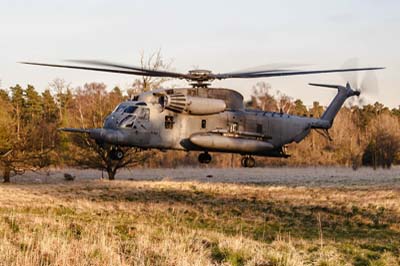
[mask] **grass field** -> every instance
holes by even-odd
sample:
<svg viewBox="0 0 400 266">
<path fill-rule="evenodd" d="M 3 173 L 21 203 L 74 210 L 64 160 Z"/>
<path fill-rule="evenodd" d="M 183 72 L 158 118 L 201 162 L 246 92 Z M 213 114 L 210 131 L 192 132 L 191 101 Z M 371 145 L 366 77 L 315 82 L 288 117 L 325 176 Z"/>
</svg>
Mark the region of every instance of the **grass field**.
<svg viewBox="0 0 400 266">
<path fill-rule="evenodd" d="M 14 183 L 0 186 L 0 265 L 256 265 L 260 266 L 293 265 L 400 265 L 400 177 L 395 170 L 386 172 L 385 179 L 380 172 L 353 172 L 357 178 L 347 180 L 338 169 L 321 170 L 321 180 L 317 178 L 316 169 L 306 169 L 280 170 L 287 174 L 287 179 L 279 178 L 279 170 L 269 169 L 235 170 L 230 174 L 211 169 L 200 169 L 195 174 L 200 176 L 177 181 L 185 171 L 194 176 L 192 171 L 184 170 L 164 170 L 164 176 L 155 170 L 156 176 L 151 180 L 150 172 L 138 174 L 131 180 L 127 179 L 129 175 L 121 176 L 124 180 L 110 181 L 95 179 L 98 173 L 86 172 L 94 178 L 82 178 L 85 172 L 76 172 L 78 179 L 72 182 L 63 181 L 61 177 L 56 175 L 48 177 L 42 174 L 14 179 Z M 255 176 L 262 171 L 266 177 L 245 178 Z M 235 172 L 237 176 L 237 184 L 231 179 Z M 306 173 L 314 173 L 308 180 Z M 329 172 L 340 173 L 333 177 Z"/>
</svg>

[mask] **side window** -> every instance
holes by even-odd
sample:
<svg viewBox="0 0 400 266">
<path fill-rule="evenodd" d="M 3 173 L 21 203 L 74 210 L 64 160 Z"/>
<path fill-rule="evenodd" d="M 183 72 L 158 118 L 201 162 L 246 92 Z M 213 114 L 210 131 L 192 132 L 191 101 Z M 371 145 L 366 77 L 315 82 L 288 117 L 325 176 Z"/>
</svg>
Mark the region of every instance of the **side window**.
<svg viewBox="0 0 400 266">
<path fill-rule="evenodd" d="M 144 120 L 147 120 L 147 122 L 150 118 L 150 110 L 148 108 L 144 108 Z"/>
<path fill-rule="evenodd" d="M 256 132 L 260 134 L 264 131 L 263 130 L 262 124 L 257 124 L 256 131 Z"/>
<path fill-rule="evenodd" d="M 165 129 L 171 129 L 173 128 L 174 120 L 173 116 L 165 116 Z"/>
<path fill-rule="evenodd" d="M 229 132 L 237 132 L 239 128 L 239 126 L 237 122 L 233 122 L 233 123 L 229 125 Z"/>
<path fill-rule="evenodd" d="M 208 126 L 207 125 L 206 126 L 207 122 L 206 120 L 201 120 L 201 128 L 204 129 Z"/>
<path fill-rule="evenodd" d="M 140 108 L 141 111 L 140 112 L 139 118 L 140 120 L 144 120 L 148 121 L 149 119 L 150 112 L 148 108 Z"/>
<path fill-rule="evenodd" d="M 119 124 L 120 127 L 123 128 L 129 128 L 133 127 L 135 119 L 136 119 L 136 116 L 134 115 L 129 115 L 125 117 Z"/>
</svg>

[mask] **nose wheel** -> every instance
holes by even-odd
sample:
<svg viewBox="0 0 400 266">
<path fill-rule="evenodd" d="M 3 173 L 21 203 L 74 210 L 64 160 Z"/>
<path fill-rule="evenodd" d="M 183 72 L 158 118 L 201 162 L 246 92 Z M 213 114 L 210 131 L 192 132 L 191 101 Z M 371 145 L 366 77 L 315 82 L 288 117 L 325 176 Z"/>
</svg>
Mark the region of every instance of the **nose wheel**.
<svg viewBox="0 0 400 266">
<path fill-rule="evenodd" d="M 118 149 L 112 149 L 110 152 L 109 157 L 113 160 L 122 160 L 124 157 L 124 153 L 121 149 L 117 148 Z"/>
<path fill-rule="evenodd" d="M 253 157 L 249 156 L 246 156 L 241 159 L 241 163 L 242 167 L 249 168 L 253 168 L 255 165 L 255 159 Z"/>
<path fill-rule="evenodd" d="M 198 161 L 203 164 L 207 164 L 211 162 L 212 158 L 210 154 L 206 152 L 202 153 L 200 153 L 198 157 Z"/>
</svg>

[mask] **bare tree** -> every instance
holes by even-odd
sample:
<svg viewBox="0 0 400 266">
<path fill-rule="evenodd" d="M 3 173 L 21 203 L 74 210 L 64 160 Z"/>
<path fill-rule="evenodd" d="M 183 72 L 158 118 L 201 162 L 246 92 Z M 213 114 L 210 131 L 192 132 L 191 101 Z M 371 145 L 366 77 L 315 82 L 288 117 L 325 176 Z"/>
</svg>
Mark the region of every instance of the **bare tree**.
<svg viewBox="0 0 400 266">
<path fill-rule="evenodd" d="M 278 90 L 273 90 L 270 84 L 265 82 L 258 82 L 253 88 L 253 93 L 251 103 L 251 107 L 255 108 L 259 108 L 266 111 L 277 112 L 289 113 L 295 106 L 292 98 Z"/>
<path fill-rule="evenodd" d="M 278 90 L 275 94 L 275 98 L 277 99 L 277 108 L 280 112 L 285 113 L 290 113 L 291 111 L 294 107 L 293 99 L 287 95 Z"/>
<path fill-rule="evenodd" d="M 55 100 L 57 104 L 59 111 L 59 116 L 61 121 L 63 121 L 63 115 L 66 109 L 67 101 L 68 100 L 66 96 L 67 92 L 71 90 L 71 84 L 66 82 L 65 80 L 60 78 L 55 78 L 49 85 L 50 89 L 55 95 Z"/>
<path fill-rule="evenodd" d="M 277 102 L 274 96 L 271 92 L 271 86 L 269 83 L 263 82 L 258 82 L 253 88 L 253 94 L 254 94 L 252 99 L 253 105 L 252 107 L 259 108 L 266 111 L 276 111 L 280 110 L 277 107 Z"/>
<path fill-rule="evenodd" d="M 0 155 L 0 165 L 3 170 L 3 180 L 5 183 L 9 183 L 12 176 L 24 174 L 27 171 L 36 171 L 46 167 L 51 164 L 50 153 L 54 148 L 50 148 L 40 151 L 37 150 L 28 152 L 25 150 L 23 146 L 15 145 L 14 147 L 3 154 Z"/>
<path fill-rule="evenodd" d="M 166 82 L 169 78 L 157 77 L 142 76 L 141 78 L 135 79 L 131 87 L 127 91 L 129 98 L 131 98 L 135 95 L 139 94 L 139 93 L 155 89 L 160 87 L 162 83 Z M 153 53 L 148 56 L 142 51 L 140 55 L 140 63 L 142 68 L 153 70 L 168 70 L 172 63 L 172 61 L 166 62 L 164 60 L 160 49 Z"/>
<path fill-rule="evenodd" d="M 124 157 L 120 160 L 112 160 L 110 154 L 113 150 L 112 145 L 99 144 L 85 135 L 72 135 L 72 140 L 75 145 L 70 151 L 73 159 L 78 167 L 85 169 L 94 169 L 103 170 L 107 172 L 109 180 L 114 180 L 118 170 L 122 168 L 133 167 L 143 163 L 148 158 L 148 154 L 136 149 L 127 147 L 123 147 Z"/>
</svg>

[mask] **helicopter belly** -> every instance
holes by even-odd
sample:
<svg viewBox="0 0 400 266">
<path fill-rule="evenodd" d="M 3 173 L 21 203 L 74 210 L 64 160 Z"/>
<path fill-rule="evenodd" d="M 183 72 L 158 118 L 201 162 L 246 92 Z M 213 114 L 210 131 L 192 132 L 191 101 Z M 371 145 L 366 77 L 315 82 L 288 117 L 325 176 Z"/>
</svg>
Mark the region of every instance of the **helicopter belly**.
<svg viewBox="0 0 400 266">
<path fill-rule="evenodd" d="M 273 149 L 274 147 L 271 143 L 264 141 L 252 139 L 239 138 L 235 137 L 230 137 L 217 134 L 209 133 L 197 133 L 199 134 L 194 134 L 190 137 L 190 141 L 194 144 L 204 149 L 209 150 L 214 150 L 230 152 L 257 153 Z"/>
</svg>

